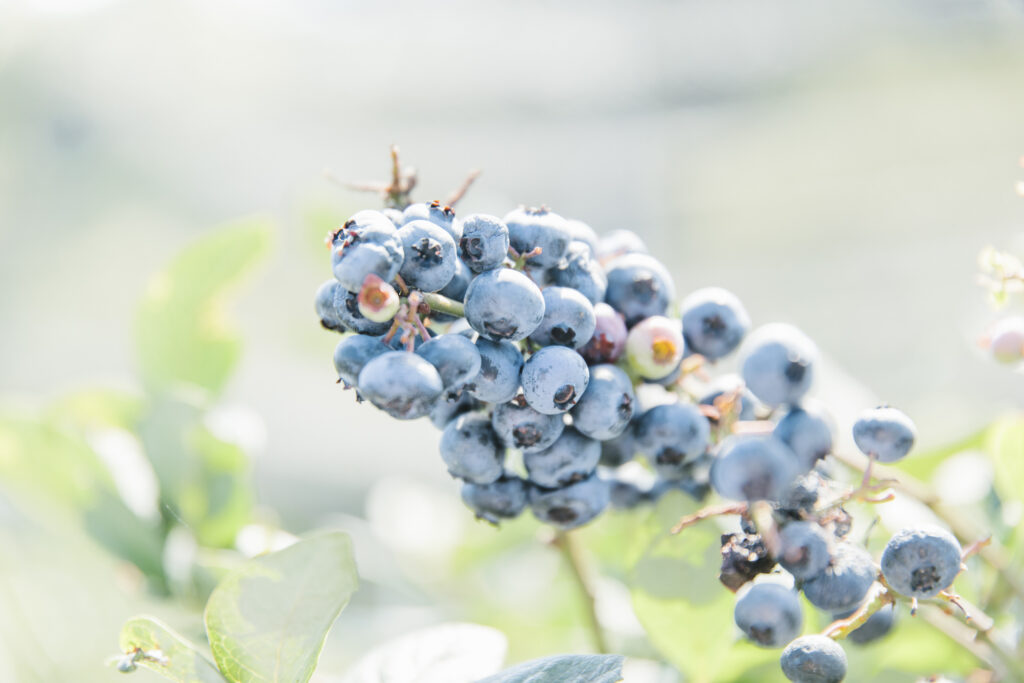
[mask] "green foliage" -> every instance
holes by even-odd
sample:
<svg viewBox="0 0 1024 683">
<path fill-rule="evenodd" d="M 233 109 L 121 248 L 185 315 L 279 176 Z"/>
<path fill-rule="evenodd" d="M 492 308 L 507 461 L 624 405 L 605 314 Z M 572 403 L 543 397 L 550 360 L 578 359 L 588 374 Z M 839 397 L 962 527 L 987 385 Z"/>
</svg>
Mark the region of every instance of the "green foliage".
<svg viewBox="0 0 1024 683">
<path fill-rule="evenodd" d="M 478 681 L 478 683 L 615 683 L 622 680 L 622 668 L 624 657 L 617 655 L 561 655 L 528 661 L 497 674 Z"/>
<path fill-rule="evenodd" d="M 313 675 L 327 633 L 357 587 L 357 574 L 349 536 L 341 533 L 328 533 L 305 539 L 283 550 L 253 559 L 221 581 L 210 597 L 205 613 L 205 621 L 213 655 L 221 672 L 233 683 L 266 682 L 306 682 Z"/>
<path fill-rule="evenodd" d="M 143 382 L 157 393 L 188 385 L 200 388 L 215 396 L 222 390 L 240 355 L 241 341 L 228 325 L 222 309 L 225 293 L 269 251 L 273 233 L 270 224 L 264 219 L 249 219 L 213 232 L 184 250 L 162 271 L 152 278 L 138 312 L 137 329 L 138 352 Z"/>
<path fill-rule="evenodd" d="M 226 683 L 215 666 L 199 651 L 197 647 L 154 618 L 142 616 L 131 619 L 124 624 L 120 637 L 121 650 L 133 657 L 135 664 L 152 671 L 176 683 Z"/>
</svg>

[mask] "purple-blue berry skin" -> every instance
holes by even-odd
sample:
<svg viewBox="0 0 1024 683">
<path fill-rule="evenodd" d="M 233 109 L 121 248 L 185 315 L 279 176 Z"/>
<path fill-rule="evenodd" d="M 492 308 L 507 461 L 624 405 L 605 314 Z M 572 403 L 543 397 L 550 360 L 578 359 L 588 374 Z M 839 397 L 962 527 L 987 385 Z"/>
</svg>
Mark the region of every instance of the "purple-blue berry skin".
<svg viewBox="0 0 1024 683">
<path fill-rule="evenodd" d="M 511 247 L 521 255 L 526 254 L 539 247 L 542 253 L 530 258 L 528 263 L 532 266 L 544 269 L 555 267 L 565 255 L 571 238 L 570 232 L 563 217 L 545 208 L 521 208 L 507 214 L 503 219 L 508 228 Z"/>
<path fill-rule="evenodd" d="M 405 223 L 403 212 L 397 209 L 391 208 L 384 208 L 379 211 L 390 220 L 396 229 L 400 228 Z"/>
<path fill-rule="evenodd" d="M 821 572 L 804 581 L 802 588 L 806 598 L 819 609 L 834 612 L 852 609 L 863 601 L 876 577 L 876 571 L 870 554 L 863 548 L 845 542 L 834 545 L 830 564 Z"/>
<path fill-rule="evenodd" d="M 760 327 L 751 335 L 743 357 L 741 374 L 748 389 L 761 401 L 769 406 L 796 405 L 811 387 L 818 354 L 816 345 L 798 329 L 788 324 L 774 323 Z"/>
<path fill-rule="evenodd" d="M 802 473 L 809 472 L 819 461 L 832 452 L 833 440 L 831 425 L 826 416 L 819 409 L 809 406 L 791 408 L 776 425 L 773 435 L 788 445 L 797 457 Z"/>
<path fill-rule="evenodd" d="M 333 235 L 331 248 L 332 258 L 332 270 L 336 278 L 349 292 L 359 293 L 367 274 L 376 274 L 387 282 L 392 281 L 400 270 L 403 260 L 402 244 L 392 223 L 385 215 L 377 211 L 365 210 L 356 213 Z"/>
<path fill-rule="evenodd" d="M 739 399 L 737 420 L 746 421 L 752 421 L 756 419 L 757 399 L 743 384 L 742 378 L 734 374 L 727 374 L 719 377 L 712 383 L 708 390 L 697 402 L 701 405 L 715 406 L 717 399 L 727 393 L 739 392 Z"/>
<path fill-rule="evenodd" d="M 521 341 L 530 335 L 540 324 L 544 317 L 545 305 L 541 290 L 523 273 L 507 268 L 500 268 L 480 273 L 470 284 L 465 296 L 465 316 L 471 327 L 481 335 L 493 340 Z"/>
<path fill-rule="evenodd" d="M 544 347 L 535 353 L 524 363 L 520 376 L 524 396 L 528 404 L 542 414 L 557 414 L 567 412 L 580 400 L 589 383 L 589 370 L 582 356 L 569 348 L 558 346 Z"/>
<path fill-rule="evenodd" d="M 592 254 L 588 246 L 582 242 L 572 241 L 569 246 L 565 259 L 558 266 L 547 271 L 548 278 L 551 284 L 574 289 L 584 296 L 593 304 L 603 302 L 607 287 L 607 278 L 601 265 Z"/>
<path fill-rule="evenodd" d="M 507 473 L 496 481 L 486 484 L 464 483 L 461 490 L 461 496 L 464 503 L 475 512 L 476 517 L 497 525 L 502 521 L 518 517 L 528 503 L 529 484 L 513 474 Z"/>
<path fill-rule="evenodd" d="M 456 244 L 450 234 L 432 222 L 423 220 L 414 220 L 405 224 L 397 233 L 404 251 L 404 259 L 399 273 L 409 286 L 427 292 L 437 292 L 449 284 L 455 275 L 457 265 Z"/>
<path fill-rule="evenodd" d="M 653 407 L 643 413 L 635 422 L 634 435 L 638 444 L 661 476 L 672 479 L 683 476 L 682 468 L 706 451 L 710 442 L 710 423 L 695 405 L 685 403 L 672 403 Z"/>
<path fill-rule="evenodd" d="M 507 341 L 492 341 L 481 336 L 474 342 L 481 357 L 481 368 L 479 373 L 465 385 L 465 389 L 478 399 L 488 403 L 505 403 L 511 401 L 517 394 L 520 384 L 520 376 L 524 361 L 519 349 L 513 344 Z"/>
<path fill-rule="evenodd" d="M 889 585 L 900 594 L 913 598 L 925 599 L 933 597 L 950 586 L 961 569 L 962 549 L 956 537 L 941 528 L 926 526 L 902 529 L 892 537 L 882 554 L 881 563 L 882 572 Z"/>
<path fill-rule="evenodd" d="M 392 350 L 383 343 L 379 337 L 355 334 L 341 338 L 334 351 L 334 364 L 339 376 L 339 380 L 347 388 L 355 386 L 361 371 L 370 361 L 379 356 Z"/>
<path fill-rule="evenodd" d="M 510 244 L 508 227 L 497 217 L 485 214 L 472 214 L 464 219 L 462 225 L 462 235 L 459 241 L 459 253 L 461 258 L 475 274 L 501 267 L 507 257 Z"/>
<path fill-rule="evenodd" d="M 538 412 L 524 403 L 516 400 L 496 405 L 492 414 L 492 426 L 498 436 L 507 447 L 521 449 L 524 453 L 549 448 L 561 435 L 565 425 L 561 415 L 546 415 Z"/>
<path fill-rule="evenodd" d="M 606 365 L 591 366 L 589 382 L 586 389 L 579 401 L 571 410 L 573 425 L 578 431 L 591 438 L 602 441 L 612 439 L 622 434 L 628 427 L 637 408 L 637 402 L 631 381 L 626 373 L 615 365 Z"/>
<path fill-rule="evenodd" d="M 440 443 L 440 453 L 451 475 L 469 482 L 480 484 L 487 484 L 497 481 L 504 472 L 504 463 L 505 449 L 494 433 L 487 416 L 479 413 L 466 413 L 448 423 L 443 432 Z"/>
<path fill-rule="evenodd" d="M 600 443 L 584 436 L 572 428 L 565 428 L 560 436 L 550 447 L 540 450 L 532 450 L 524 453 L 523 460 L 531 482 L 536 485 L 546 488 L 555 488 L 565 486 L 585 479 L 595 472 L 600 458 Z"/>
<path fill-rule="evenodd" d="M 600 237 L 595 254 L 600 261 L 606 262 L 623 255 L 635 253 L 646 254 L 648 250 L 642 239 L 635 233 L 629 230 L 618 229 Z"/>
<path fill-rule="evenodd" d="M 425 342 L 414 351 L 433 365 L 437 370 L 441 377 L 445 390 L 456 389 L 478 376 L 481 366 L 481 356 L 474 343 L 462 335 L 441 335 Z"/>
<path fill-rule="evenodd" d="M 816 522 L 789 522 L 780 530 L 777 560 L 782 567 L 799 580 L 807 579 L 823 571 L 831 561 L 829 536 Z"/>
<path fill-rule="evenodd" d="M 457 258 L 455 261 L 456 265 L 455 274 L 446 286 L 439 291 L 440 294 L 455 301 L 463 302 L 470 283 L 475 275 L 462 260 Z M 431 314 L 431 319 L 440 319 L 437 313 L 435 312 Z M 449 316 L 448 319 L 455 320 L 454 316 Z"/>
<path fill-rule="evenodd" d="M 721 443 L 712 464 L 710 475 L 711 485 L 722 497 L 734 500 L 749 501 L 763 500 L 778 501 L 786 494 L 799 473 L 799 466 L 796 457 L 788 446 L 772 436 L 754 435 L 736 435 L 729 437 Z"/>
<path fill-rule="evenodd" d="M 632 461 L 641 450 L 639 445 L 636 441 L 633 428 L 635 420 L 623 430 L 620 435 L 611 439 L 601 441 L 601 459 L 600 464 L 607 467 L 617 467 L 627 462 Z"/>
<path fill-rule="evenodd" d="M 697 290 L 685 298 L 681 306 L 683 333 L 688 349 L 703 356 L 709 360 L 714 361 L 726 356 L 738 347 L 751 325 L 750 317 L 737 297 L 725 289 L 714 287 Z"/>
<path fill-rule="evenodd" d="M 734 609 L 734 619 L 737 626 L 756 645 L 767 648 L 780 648 L 798 636 L 803 627 L 803 613 L 796 592 L 779 584 L 769 583 L 758 583 L 752 585 L 738 600 Z"/>
<path fill-rule="evenodd" d="M 346 332 L 346 328 L 335 307 L 335 303 L 338 298 L 338 290 L 344 289 L 336 279 L 332 279 L 321 284 L 315 295 L 315 310 L 323 328 L 340 333 Z"/>
<path fill-rule="evenodd" d="M 847 639 L 859 645 L 865 645 L 882 638 L 890 632 L 895 622 L 895 612 L 894 605 L 888 604 L 882 606 L 879 610 L 871 615 L 863 624 L 852 631 L 847 635 Z M 834 619 L 845 619 L 853 615 L 859 608 L 855 608 L 834 614 Z"/>
<path fill-rule="evenodd" d="M 402 213 L 402 226 L 417 220 L 426 220 L 445 230 L 457 243 L 461 236 L 461 224 L 450 207 L 442 205 L 437 200 L 429 203 L 418 203 L 407 206 Z"/>
<path fill-rule="evenodd" d="M 338 287 L 334 289 L 335 299 L 333 310 L 345 327 L 360 334 L 380 336 L 385 334 L 391 327 L 391 321 L 375 322 L 366 318 L 358 308 L 358 294 L 349 291 L 342 287 Z"/>
<path fill-rule="evenodd" d="M 359 373 L 357 384 L 360 394 L 378 407 L 397 419 L 414 419 L 428 414 L 443 390 L 442 380 L 434 366 L 416 354 L 399 351 L 389 351 L 370 360 Z"/>
<path fill-rule="evenodd" d="M 889 463 L 903 459 L 912 448 L 916 440 L 916 426 L 903 412 L 891 407 L 882 406 L 864 412 L 853 426 L 853 437 L 858 448 L 866 455 L 875 455 L 880 462 Z"/>
<path fill-rule="evenodd" d="M 588 248 L 591 255 L 596 255 L 600 239 L 595 230 L 589 224 L 577 219 L 567 219 L 565 226 L 571 237 L 570 248 L 575 241 L 583 244 Z"/>
<path fill-rule="evenodd" d="M 529 339 L 540 346 L 558 345 L 576 349 L 583 347 L 593 336 L 596 326 L 596 320 L 593 306 L 587 298 L 577 291 L 568 287 L 550 286 L 541 291 L 544 301 L 544 314 L 541 322 L 535 330 L 530 334 Z"/>
<path fill-rule="evenodd" d="M 475 411 L 483 407 L 482 403 L 466 391 L 462 391 L 456 396 L 452 396 L 448 393 L 444 393 L 436 400 L 429 413 L 429 417 L 433 425 L 437 428 L 443 430 L 450 421 L 463 414 Z"/>
<path fill-rule="evenodd" d="M 532 512 L 539 521 L 550 524 L 564 530 L 578 527 L 594 519 L 608 506 L 610 493 L 608 483 L 595 473 L 586 479 L 562 488 L 550 490 L 537 487 L 530 487 L 529 504 Z"/>
<path fill-rule="evenodd" d="M 629 328 L 647 317 L 664 315 L 675 296 L 674 282 L 668 272 L 658 260 L 646 254 L 627 254 L 612 261 L 607 268 L 607 286 L 604 301 L 623 315 Z"/>
<path fill-rule="evenodd" d="M 780 658 L 780 666 L 785 676 L 795 683 L 839 683 L 844 680 L 847 672 L 847 658 L 843 649 L 836 641 L 827 636 L 815 634 L 798 637 L 785 647 Z"/>
</svg>

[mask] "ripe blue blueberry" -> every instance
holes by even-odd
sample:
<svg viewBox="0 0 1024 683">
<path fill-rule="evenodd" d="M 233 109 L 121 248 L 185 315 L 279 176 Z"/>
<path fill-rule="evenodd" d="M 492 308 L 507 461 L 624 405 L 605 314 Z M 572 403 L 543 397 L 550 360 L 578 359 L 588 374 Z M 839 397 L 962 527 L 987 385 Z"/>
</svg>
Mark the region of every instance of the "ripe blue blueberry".
<svg viewBox="0 0 1024 683">
<path fill-rule="evenodd" d="M 367 275 L 375 274 L 388 283 L 392 281 L 402 267 L 403 255 L 402 244 L 392 223 L 383 213 L 365 210 L 355 214 L 337 231 L 333 234 L 331 239 L 332 269 L 336 278 L 349 292 L 358 293 Z"/>
<path fill-rule="evenodd" d="M 718 377 L 712 382 L 707 391 L 699 400 L 699 404 L 712 406 L 722 412 L 726 412 L 736 419 L 743 421 L 751 421 L 756 419 L 757 400 L 754 396 L 744 385 L 741 377 L 735 374 L 727 374 Z"/>
<path fill-rule="evenodd" d="M 338 287 L 334 289 L 335 294 L 334 311 L 345 327 L 360 334 L 373 335 L 383 335 L 391 328 L 391 321 L 376 322 L 365 317 L 359 308 L 359 294 L 351 292 L 342 287 Z"/>
<path fill-rule="evenodd" d="M 589 300 L 576 290 L 566 287 L 550 286 L 541 291 L 544 301 L 544 315 L 539 325 L 529 336 L 530 340 L 541 346 L 556 345 L 579 349 L 589 341 L 595 331 L 596 321 L 593 307 Z"/>
<path fill-rule="evenodd" d="M 456 218 L 454 210 L 450 207 L 443 205 L 436 200 L 429 203 L 419 203 L 408 205 L 402 213 L 402 226 L 416 220 L 426 220 L 445 230 L 456 243 L 461 238 L 461 222 Z"/>
<path fill-rule="evenodd" d="M 734 609 L 734 619 L 737 626 L 754 644 L 768 648 L 780 648 L 798 636 L 803 627 L 803 614 L 796 592 L 779 584 L 769 583 L 758 583 L 752 585 L 738 600 Z"/>
<path fill-rule="evenodd" d="M 787 523 L 779 532 L 779 543 L 777 559 L 779 564 L 799 580 L 807 579 L 823 571 L 830 562 L 830 538 L 818 523 L 801 521 Z"/>
<path fill-rule="evenodd" d="M 480 484 L 487 484 L 497 481 L 503 474 L 505 450 L 492 429 L 490 421 L 486 415 L 475 413 L 466 413 L 449 422 L 443 431 L 440 443 L 440 453 L 451 475 L 469 482 Z"/>
<path fill-rule="evenodd" d="M 885 579 L 894 590 L 908 597 L 924 599 L 933 597 L 951 585 L 961 568 L 962 552 L 960 544 L 952 534 L 942 529 L 927 526 L 903 529 L 892 537 L 882 554 L 881 567 Z"/>
<path fill-rule="evenodd" d="M 315 295 L 315 310 L 322 326 L 326 329 L 338 332 L 343 332 L 347 329 L 334 306 L 338 296 L 338 290 L 343 289 L 341 285 L 335 278 L 321 284 Z"/>
<path fill-rule="evenodd" d="M 635 253 L 645 254 L 649 251 L 641 238 L 634 232 L 623 229 L 618 229 L 600 237 L 595 255 L 601 262 L 607 262 L 620 256 Z"/>
<path fill-rule="evenodd" d="M 586 223 L 577 219 L 567 219 L 565 226 L 570 235 L 572 241 L 570 245 L 571 248 L 573 242 L 577 242 L 582 243 L 588 247 L 591 255 L 596 255 L 600 239 L 594 229 Z"/>
<path fill-rule="evenodd" d="M 863 548 L 845 542 L 834 545 L 830 564 L 820 573 L 806 580 L 802 587 L 806 598 L 819 609 L 835 612 L 851 609 L 862 602 L 876 577 L 876 572 L 870 554 Z"/>
<path fill-rule="evenodd" d="M 477 376 L 481 368 L 481 356 L 474 343 L 462 335 L 446 334 L 430 339 L 416 349 L 416 354 L 420 355 L 434 366 L 441 377 L 445 390 L 457 389 Z"/>
<path fill-rule="evenodd" d="M 913 447 L 916 439 L 916 426 L 903 412 L 891 407 L 883 406 L 865 411 L 855 423 L 853 427 L 853 437 L 858 448 L 866 455 L 875 455 L 880 462 L 887 463 L 898 461 L 905 457 Z"/>
<path fill-rule="evenodd" d="M 385 208 L 379 211 L 390 220 L 396 229 L 401 227 L 404 223 L 404 219 L 403 212 L 394 208 Z"/>
<path fill-rule="evenodd" d="M 710 470 L 710 482 L 714 489 L 725 498 L 750 501 L 761 500 L 778 501 L 785 495 L 799 473 L 799 466 L 796 457 L 788 446 L 772 436 L 754 435 L 738 435 L 729 437 L 720 444 Z"/>
<path fill-rule="evenodd" d="M 523 358 L 518 348 L 508 341 L 492 341 L 480 336 L 475 343 L 481 358 L 480 372 L 466 384 L 465 389 L 480 400 L 489 403 L 505 403 L 512 400 L 517 394 L 520 384 L 520 375 L 523 364 Z"/>
<path fill-rule="evenodd" d="M 472 280 L 465 297 L 465 316 L 471 327 L 483 336 L 493 340 L 519 341 L 529 336 L 540 324 L 544 317 L 545 305 L 543 296 L 539 288 L 523 273 L 507 268 L 500 268 L 483 272 Z"/>
<path fill-rule="evenodd" d="M 437 428 L 443 430 L 450 421 L 463 414 L 477 410 L 483 407 L 482 403 L 466 391 L 462 391 L 456 396 L 452 396 L 448 393 L 442 394 L 435 402 L 429 413 L 429 417 L 433 425 Z"/>
<path fill-rule="evenodd" d="M 754 395 L 765 404 L 772 407 L 788 404 L 796 405 L 809 389 L 813 381 L 814 367 L 818 354 L 816 345 L 796 327 L 782 323 L 772 323 L 761 327 L 752 334 L 742 360 L 742 376 L 747 386 Z"/>
<path fill-rule="evenodd" d="M 465 504 L 475 512 L 477 518 L 485 520 L 496 525 L 502 520 L 518 517 L 527 504 L 529 487 L 527 482 L 513 474 L 507 473 L 496 481 L 488 484 L 464 483 L 461 490 L 461 496 Z"/>
<path fill-rule="evenodd" d="M 518 399 L 495 406 L 492 416 L 492 426 L 498 436 L 507 447 L 520 449 L 524 452 L 549 448 L 558 439 L 564 428 L 562 415 L 548 415 L 540 413 Z"/>
<path fill-rule="evenodd" d="M 664 315 L 675 295 L 674 283 L 668 272 L 658 260 L 646 254 L 627 254 L 612 261 L 607 268 L 607 287 L 605 295 L 605 301 L 624 316 L 627 326 L 631 327 L 644 318 Z"/>
<path fill-rule="evenodd" d="M 618 467 L 627 462 L 632 461 L 641 450 L 639 445 L 636 441 L 633 427 L 636 422 L 635 418 L 624 430 L 620 435 L 611 439 L 601 441 L 601 457 L 600 464 L 606 467 Z"/>
<path fill-rule="evenodd" d="M 780 659 L 781 668 L 787 678 L 795 683 L 839 683 L 845 678 L 847 670 L 847 658 L 841 646 L 830 637 L 816 634 L 803 636 L 796 639 L 785 648 Z"/>
<path fill-rule="evenodd" d="M 633 432 L 638 444 L 661 476 L 669 478 L 678 478 L 683 474 L 682 467 L 706 451 L 710 438 L 710 424 L 697 407 L 687 403 L 673 403 L 653 407 L 643 413 L 636 421 Z"/>
<path fill-rule="evenodd" d="M 473 272 L 477 273 L 501 267 L 508 254 L 510 244 L 508 227 L 497 217 L 485 214 L 472 214 L 464 219 L 462 226 L 462 235 L 459 241 L 459 252 L 462 259 Z"/>
<path fill-rule="evenodd" d="M 567 412 L 579 401 L 586 389 L 589 381 L 589 370 L 582 356 L 571 349 L 559 346 L 549 346 L 541 349 L 535 353 L 524 363 L 520 376 L 524 396 L 528 404 L 542 414 L 555 414 Z"/>
<path fill-rule="evenodd" d="M 524 453 L 523 460 L 531 482 L 536 485 L 546 488 L 557 488 L 586 479 L 596 470 L 600 457 L 600 443 L 584 436 L 572 428 L 565 428 L 556 441 L 546 449 L 538 450 L 534 449 Z"/>
<path fill-rule="evenodd" d="M 596 304 L 603 301 L 607 286 L 607 278 L 601 265 L 593 256 L 588 246 L 582 242 L 574 241 L 569 244 L 565 260 L 556 267 L 549 270 L 548 275 L 550 283 L 558 286 L 572 288 L 588 299 L 591 303 Z"/>
<path fill-rule="evenodd" d="M 636 398 L 631 381 L 626 373 L 616 366 L 606 365 L 591 366 L 588 386 L 576 406 L 571 409 L 573 425 L 578 431 L 594 439 L 603 441 L 617 437 L 626 430 L 637 408 Z"/>
<path fill-rule="evenodd" d="M 565 218 L 545 208 L 526 208 L 522 207 L 507 214 L 503 219 L 508 228 L 511 247 L 521 255 L 529 253 L 538 247 L 542 251 L 528 260 L 532 266 L 546 269 L 557 266 L 566 253 L 571 237 Z"/>
<path fill-rule="evenodd" d="M 411 352 L 389 351 L 370 360 L 359 373 L 357 384 L 359 393 L 378 407 L 398 419 L 414 419 L 428 414 L 434 403 L 443 391 L 443 383 L 437 371 L 429 362 Z"/>
<path fill-rule="evenodd" d="M 773 432 L 774 436 L 788 445 L 797 457 L 803 472 L 809 472 L 817 462 L 832 452 L 833 441 L 831 425 L 828 419 L 821 410 L 813 406 L 791 408 L 777 424 Z"/>
<path fill-rule="evenodd" d="M 401 276 L 409 286 L 428 292 L 436 292 L 447 286 L 455 275 L 457 264 L 456 245 L 450 234 L 433 222 L 422 220 L 414 220 L 405 224 L 397 233 L 404 251 L 404 258 L 400 271 Z"/>
<path fill-rule="evenodd" d="M 379 337 L 355 334 L 343 337 L 338 343 L 334 352 L 334 364 L 338 373 L 339 381 L 343 382 L 346 388 L 356 386 L 359 374 L 366 364 L 378 356 L 391 351 L 389 347 L 383 343 Z"/>
<path fill-rule="evenodd" d="M 714 287 L 709 287 L 697 291 L 688 296 L 681 304 L 683 333 L 687 346 L 691 351 L 702 355 L 709 360 L 714 361 L 727 355 L 737 348 L 751 325 L 750 318 L 742 304 L 737 297 L 725 289 Z"/>
<path fill-rule="evenodd" d="M 567 530 L 583 525 L 598 516 L 609 504 L 609 485 L 595 473 L 586 479 L 562 488 L 550 490 L 534 487 L 530 488 L 529 501 L 532 513 L 540 521 Z"/>
</svg>

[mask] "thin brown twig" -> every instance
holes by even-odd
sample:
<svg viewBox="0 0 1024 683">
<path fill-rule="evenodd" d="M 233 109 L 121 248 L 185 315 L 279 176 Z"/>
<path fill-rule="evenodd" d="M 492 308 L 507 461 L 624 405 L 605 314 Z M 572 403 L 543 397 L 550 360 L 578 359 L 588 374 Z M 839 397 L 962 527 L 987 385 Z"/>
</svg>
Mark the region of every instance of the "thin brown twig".
<svg viewBox="0 0 1024 683">
<path fill-rule="evenodd" d="M 711 517 L 733 514 L 746 514 L 748 510 L 748 503 L 729 503 L 716 506 L 709 506 L 689 515 L 682 517 L 676 525 L 670 530 L 670 534 L 674 535 L 679 533 L 686 528 Z"/>
<path fill-rule="evenodd" d="M 472 169 L 467 175 L 462 184 L 448 196 L 445 202 L 446 205 L 453 207 L 464 197 L 472 185 L 482 172 L 481 169 Z"/>
</svg>

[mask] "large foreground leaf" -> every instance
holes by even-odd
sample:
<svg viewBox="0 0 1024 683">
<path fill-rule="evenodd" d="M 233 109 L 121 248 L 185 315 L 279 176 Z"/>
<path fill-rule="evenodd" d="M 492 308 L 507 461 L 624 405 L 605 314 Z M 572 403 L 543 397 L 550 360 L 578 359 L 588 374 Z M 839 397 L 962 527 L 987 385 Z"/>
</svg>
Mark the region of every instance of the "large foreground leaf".
<svg viewBox="0 0 1024 683">
<path fill-rule="evenodd" d="M 357 574 L 350 539 L 346 534 L 335 532 L 306 538 L 283 550 L 255 558 L 225 578 L 212 593 L 206 607 L 205 622 L 214 658 L 223 674 L 233 682 L 272 682 L 305 683 L 313 674 L 325 639 L 331 627 L 357 586 Z"/>
<path fill-rule="evenodd" d="M 529 661 L 521 664 L 479 681 L 479 683 L 615 683 L 622 680 L 622 666 L 625 658 L 620 655 L 559 655 Z"/>
<path fill-rule="evenodd" d="M 176 683 L 224 683 L 224 679 L 213 664 L 200 653 L 197 648 L 172 630 L 155 619 L 148 617 L 136 617 L 126 622 L 122 629 L 120 637 L 120 646 L 123 652 L 128 653 L 138 649 L 149 655 L 137 659 L 136 665 L 150 670 Z"/>
</svg>

